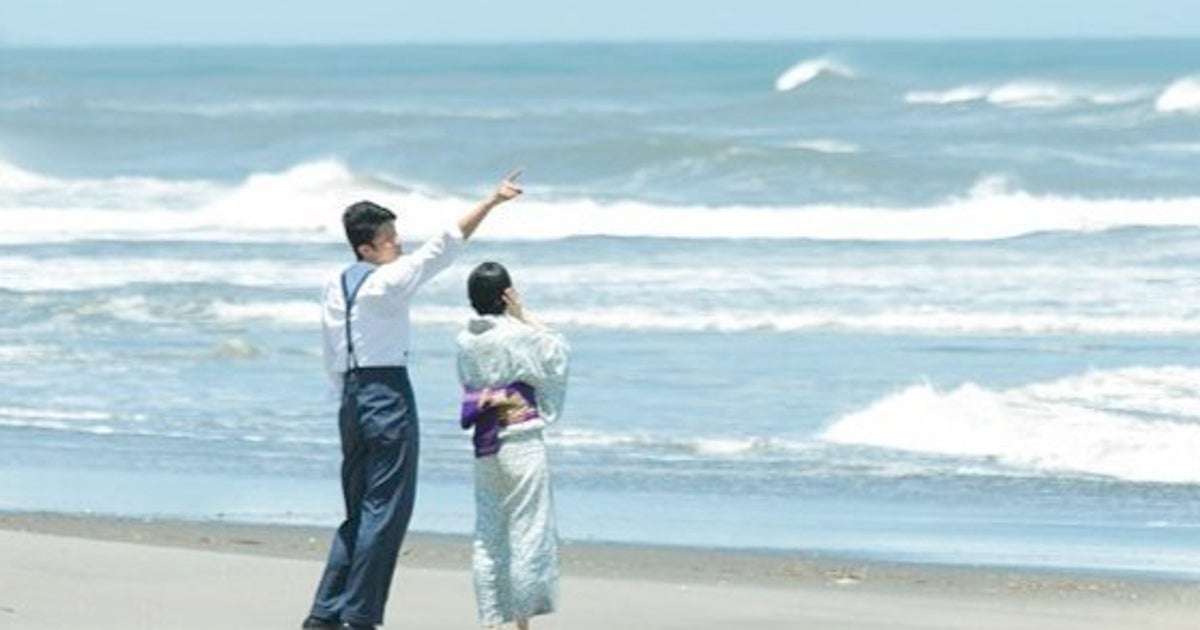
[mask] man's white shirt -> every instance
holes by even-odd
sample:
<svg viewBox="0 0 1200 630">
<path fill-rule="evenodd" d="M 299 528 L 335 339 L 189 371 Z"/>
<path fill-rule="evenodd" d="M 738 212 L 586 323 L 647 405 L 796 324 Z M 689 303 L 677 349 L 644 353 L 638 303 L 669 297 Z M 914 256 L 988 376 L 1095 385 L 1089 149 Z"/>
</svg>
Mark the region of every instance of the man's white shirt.
<svg viewBox="0 0 1200 630">
<path fill-rule="evenodd" d="M 354 299 L 351 326 L 355 358 L 358 367 L 407 366 L 410 341 L 410 303 L 417 289 L 449 266 L 463 246 L 464 239 L 458 226 L 454 225 L 428 240 L 411 254 L 401 256 L 393 262 L 378 266 L 365 280 Z M 322 303 L 325 368 L 339 393 L 343 374 L 347 368 L 346 312 L 341 281 L 342 271 L 329 279 L 325 287 Z M 375 266 L 361 261 L 354 265 Z"/>
</svg>

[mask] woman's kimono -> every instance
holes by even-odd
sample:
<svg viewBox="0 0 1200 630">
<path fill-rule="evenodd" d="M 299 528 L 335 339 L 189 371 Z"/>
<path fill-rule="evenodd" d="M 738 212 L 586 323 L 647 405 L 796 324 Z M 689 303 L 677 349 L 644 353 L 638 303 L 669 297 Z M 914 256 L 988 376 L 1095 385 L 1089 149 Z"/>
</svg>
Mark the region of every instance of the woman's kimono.
<svg viewBox="0 0 1200 630">
<path fill-rule="evenodd" d="M 474 317 L 458 336 L 458 376 L 463 387 L 462 426 L 474 431 L 476 520 L 473 565 L 479 623 L 488 627 L 554 611 L 558 588 L 557 538 L 547 457 L 542 436 L 545 425 L 556 420 L 564 403 L 569 349 L 564 337 L 552 331 L 541 330 L 504 315 Z M 519 396 L 531 402 L 529 408 L 501 417 L 494 407 L 480 404 L 480 396 Z"/>
</svg>

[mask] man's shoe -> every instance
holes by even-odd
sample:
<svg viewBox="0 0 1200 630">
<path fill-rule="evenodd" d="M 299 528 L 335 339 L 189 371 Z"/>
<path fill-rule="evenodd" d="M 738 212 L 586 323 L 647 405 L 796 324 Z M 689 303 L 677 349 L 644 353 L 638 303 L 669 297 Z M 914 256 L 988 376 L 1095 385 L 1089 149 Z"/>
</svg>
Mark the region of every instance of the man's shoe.
<svg viewBox="0 0 1200 630">
<path fill-rule="evenodd" d="M 301 628 L 304 630 L 341 630 L 342 626 L 338 621 L 332 620 L 324 619 L 310 615 L 303 622 Z"/>
<path fill-rule="evenodd" d="M 339 627 L 343 630 L 375 630 L 376 626 L 369 624 L 362 624 L 352 623 L 346 622 Z"/>
</svg>

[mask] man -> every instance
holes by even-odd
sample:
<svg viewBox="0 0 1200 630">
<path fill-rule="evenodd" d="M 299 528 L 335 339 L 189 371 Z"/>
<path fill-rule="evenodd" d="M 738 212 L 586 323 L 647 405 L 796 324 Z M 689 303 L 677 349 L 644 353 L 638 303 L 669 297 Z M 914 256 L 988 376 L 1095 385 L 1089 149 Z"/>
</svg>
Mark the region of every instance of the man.
<svg viewBox="0 0 1200 630">
<path fill-rule="evenodd" d="M 503 180 L 492 195 L 462 215 L 457 223 L 435 236 L 410 255 L 404 255 L 395 228 L 395 214 L 367 200 L 352 204 L 342 214 L 346 236 L 358 260 L 327 284 L 323 300 L 323 325 L 326 368 L 341 391 L 339 422 L 343 458 L 342 483 L 346 516 L 333 538 L 327 565 L 321 578 L 310 614 L 301 625 L 308 630 L 371 629 L 381 623 L 392 576 L 414 504 L 419 442 L 417 412 L 406 367 L 408 355 L 410 302 L 417 289 L 445 268 L 493 208 L 522 194 L 515 182 L 517 170 Z"/>
</svg>

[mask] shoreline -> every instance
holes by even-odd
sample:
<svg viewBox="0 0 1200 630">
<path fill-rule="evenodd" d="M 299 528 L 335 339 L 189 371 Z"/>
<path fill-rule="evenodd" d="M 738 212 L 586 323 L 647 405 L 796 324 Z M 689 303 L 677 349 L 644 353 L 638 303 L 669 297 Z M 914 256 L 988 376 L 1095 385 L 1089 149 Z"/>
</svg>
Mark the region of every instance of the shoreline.
<svg viewBox="0 0 1200 630">
<path fill-rule="evenodd" d="M 1200 615 L 1200 583 L 1047 571 L 871 562 L 801 553 L 737 551 L 565 541 L 562 547 L 561 609 L 533 622 L 538 629 L 600 630 L 615 627 L 636 629 L 745 627 L 761 630 L 791 630 L 810 627 L 825 630 L 1025 630 L 1033 627 L 1066 630 L 1191 629 Z M 309 606 L 333 528 L 0 511 L 0 628 L 167 628 L 183 630 L 219 627 L 252 630 L 298 627 Z M 385 628 L 458 629 L 475 626 L 468 537 L 413 532 L 406 541 L 392 586 Z"/>
<path fill-rule="evenodd" d="M 632 579 L 699 584 L 741 584 L 772 588 L 818 585 L 904 586 L 916 588 L 953 588 L 960 591 L 989 593 L 1007 590 L 1060 595 L 1093 593 L 1138 599 L 1175 591 L 1196 590 L 1200 602 L 1199 582 L 1185 577 L 1135 572 L 1093 571 L 1077 569 L 912 562 L 797 550 L 712 548 L 616 542 L 561 540 L 560 559 L 564 574 L 607 579 Z M 324 562 L 334 527 L 79 513 L 0 511 L 0 530 L 100 541 Z M 470 570 L 471 536 L 410 530 L 401 551 L 400 564 L 414 568 L 444 570 Z"/>
</svg>

